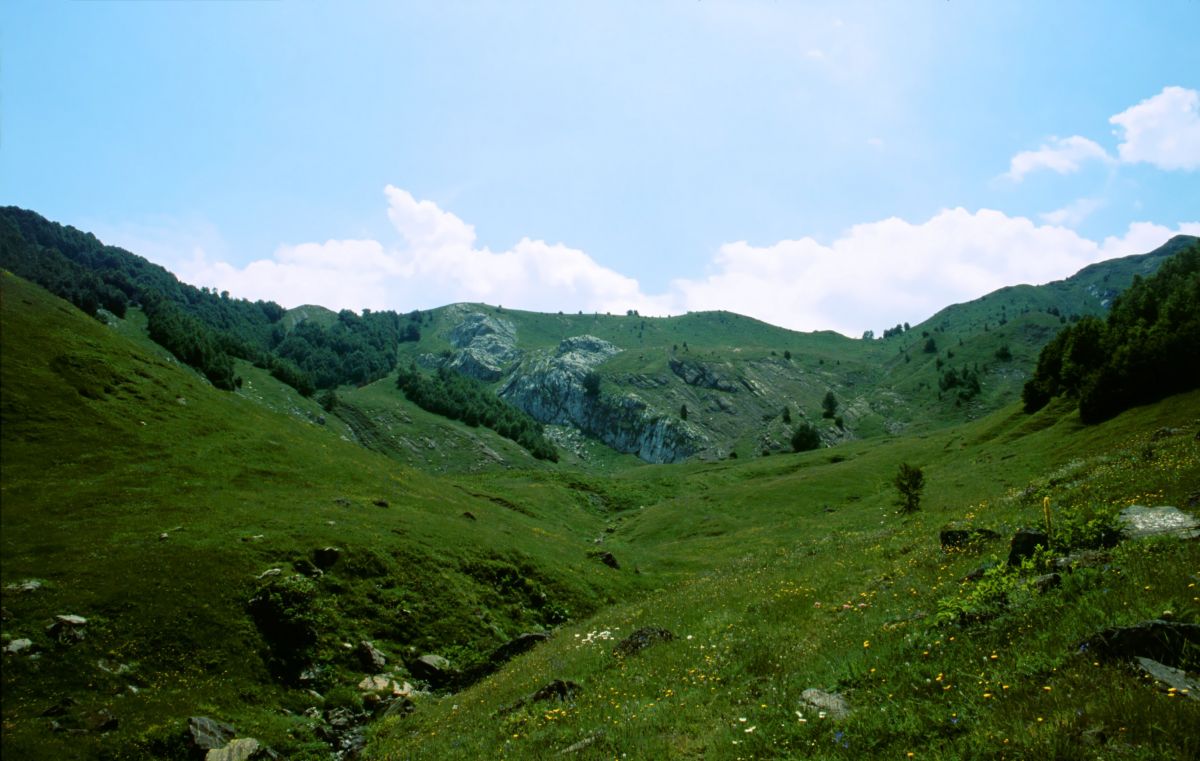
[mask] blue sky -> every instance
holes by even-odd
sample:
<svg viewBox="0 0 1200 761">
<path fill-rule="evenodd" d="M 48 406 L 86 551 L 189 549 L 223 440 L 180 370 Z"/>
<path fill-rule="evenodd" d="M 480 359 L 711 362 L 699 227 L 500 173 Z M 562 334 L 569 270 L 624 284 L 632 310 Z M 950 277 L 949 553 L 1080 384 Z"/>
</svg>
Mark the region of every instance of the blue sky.
<svg viewBox="0 0 1200 761">
<path fill-rule="evenodd" d="M 1200 232 L 1200 3 L 1188 0 L 1154 2 L 701 2 L 67 3 L 9 1 L 0 6 L 0 202 L 30 208 L 160 262 L 187 280 L 285 304 L 407 309 L 469 299 L 529 309 L 666 312 L 726 308 L 799 329 L 833 328 L 853 335 L 927 317 L 938 308 L 1014 282 L 1046 282 L 1101 258 L 1147 251 L 1176 231 Z"/>
</svg>

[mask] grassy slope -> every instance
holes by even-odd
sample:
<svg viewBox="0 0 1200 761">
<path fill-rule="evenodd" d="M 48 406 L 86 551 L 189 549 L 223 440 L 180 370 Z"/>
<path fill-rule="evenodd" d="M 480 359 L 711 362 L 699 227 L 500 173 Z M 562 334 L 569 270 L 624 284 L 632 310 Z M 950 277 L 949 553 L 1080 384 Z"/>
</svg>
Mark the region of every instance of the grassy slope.
<svg viewBox="0 0 1200 761">
<path fill-rule="evenodd" d="M 602 532 L 609 511 L 567 478 L 548 477 L 498 492 L 485 483 L 448 484 L 364 450 L 299 414 L 279 414 L 259 399 L 216 391 L 177 363 L 83 314 L 37 287 L 3 273 L 3 394 L 2 574 L 5 585 L 36 577 L 46 584 L 38 593 L 4 592 L 4 639 L 31 637 L 42 657 L 5 657 L 3 704 L 5 756 L 59 758 L 84 757 L 177 730 L 181 719 L 200 712 L 235 721 L 244 731 L 292 753 L 312 740 L 311 725 L 277 711 L 289 698 L 269 680 L 260 654 L 265 644 L 244 609 L 264 570 L 310 556 L 313 549 L 333 544 L 344 549 L 343 561 L 319 583 L 321 600 L 335 613 L 320 642 L 320 657 L 336 667 L 330 686 L 356 683 L 363 675 L 340 643 L 371 637 L 392 657 L 441 651 L 462 666 L 519 632 L 543 626 L 551 606 L 584 613 L 634 591 L 645 581 L 601 567 L 586 557 L 589 539 Z M 105 709 L 120 719 L 118 731 L 77 737 L 53 733 L 43 711 L 69 695 L 80 702 L 59 722 L 85 728 Z M 59 647 L 43 630 L 55 615 L 69 613 L 88 617 L 87 639 L 76 647 Z M 266 375 L 249 379 L 270 401 L 288 398 Z M 132 665 L 132 675 L 116 677 L 98 667 L 99 661 Z M 512 571 L 518 586 L 497 587 L 495 577 Z M 540 607 L 532 601 L 540 591 L 549 599 Z"/>
<path fill-rule="evenodd" d="M 1029 418 L 1010 408 L 972 424 L 920 437 L 862 442 L 838 449 L 839 463 L 826 451 L 723 464 L 640 469 L 626 478 L 675 494 L 630 515 L 615 535 L 632 547 L 652 547 L 643 570 L 670 582 L 647 598 L 609 608 L 589 620 L 562 628 L 552 641 L 471 690 L 421 706 L 414 717 L 381 725 L 369 758 L 546 758 L 581 740 L 593 738 L 578 758 L 761 758 L 807 756 L 839 758 L 986 758 L 1067 757 L 1194 758 L 1200 751 L 1198 703 L 1158 693 L 1118 665 L 1096 664 L 1075 652 L 1080 641 L 1100 628 L 1167 615 L 1198 622 L 1200 545 L 1173 541 L 1127 543 L 1114 551 L 1110 567 L 1075 571 L 1060 588 L 1039 597 L 1015 598 L 1012 611 L 988 623 L 962 627 L 935 624 L 940 601 L 952 601 L 970 589 L 958 581 L 981 562 L 1006 555 L 1007 541 L 995 541 L 974 552 L 943 554 L 937 529 L 952 518 L 1005 532 L 1041 522 L 1041 498 L 1049 497 L 1059 520 L 1076 507 L 1143 503 L 1182 504 L 1200 488 L 1200 392 L 1127 413 L 1101 427 L 1083 428 L 1062 404 Z M 888 480 L 902 459 L 924 465 L 928 483 L 922 511 L 907 520 L 895 516 Z M 800 704 L 800 692 L 810 687 L 840 690 L 856 707 L 852 718 L 836 725 Z M 609 653 L 616 640 L 646 625 L 667 627 L 677 638 L 624 660 Z M 567 704 L 537 703 L 508 713 L 500 710 L 553 679 L 568 679 L 582 686 L 576 701 Z M 1184 426 L 1183 431 L 1156 441 L 1152 433 L 1163 426 Z M 1106 738 L 1101 745 L 1087 746 L 1084 735 Z"/>
</svg>

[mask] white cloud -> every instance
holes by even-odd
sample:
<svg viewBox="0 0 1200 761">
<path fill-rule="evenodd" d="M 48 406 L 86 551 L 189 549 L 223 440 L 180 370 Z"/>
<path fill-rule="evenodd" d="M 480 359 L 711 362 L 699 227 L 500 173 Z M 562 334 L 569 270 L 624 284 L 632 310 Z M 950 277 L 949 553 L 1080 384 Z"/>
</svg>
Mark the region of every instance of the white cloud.
<svg viewBox="0 0 1200 761">
<path fill-rule="evenodd" d="M 1021 181 L 1026 174 L 1039 169 L 1048 169 L 1063 174 L 1072 173 L 1078 170 L 1084 162 L 1095 160 L 1111 163 L 1112 159 L 1100 144 L 1078 135 L 1065 138 L 1052 138 L 1049 143 L 1034 151 L 1024 151 L 1017 154 L 1010 160 L 1010 168 L 1005 176 L 1014 181 Z"/>
<path fill-rule="evenodd" d="M 1064 225 L 1070 227 L 1075 227 L 1094 212 L 1105 206 L 1105 200 L 1100 198 L 1080 198 L 1057 210 L 1039 214 L 1039 218 L 1052 225 Z"/>
<path fill-rule="evenodd" d="M 826 58 L 825 53 L 819 49 L 813 48 L 806 51 L 805 56 L 812 60 L 822 60 Z"/>
<path fill-rule="evenodd" d="M 184 280 L 229 291 L 240 297 L 274 300 L 289 307 L 312 302 L 333 308 L 410 310 L 469 300 L 546 312 L 579 310 L 621 313 L 632 308 L 648 315 L 726 309 L 799 330 L 833 329 L 854 336 L 904 321 L 919 322 L 948 304 L 969 300 L 1009 284 L 1046 282 L 1068 276 L 1088 264 L 1108 258 L 1150 251 L 1176 232 L 1200 233 L 1200 222 L 1173 229 L 1148 223 L 1132 224 L 1125 235 L 1094 242 L 1059 224 L 1044 225 L 991 210 L 948 209 L 919 224 L 893 218 L 854 226 L 828 244 L 805 238 L 758 246 L 742 241 L 721 245 L 711 262 L 708 276 L 674 280 L 662 294 L 647 294 L 635 279 L 601 265 L 581 250 L 528 238 L 499 253 L 476 245 L 473 227 L 435 204 L 390 185 L 385 191 L 389 214 L 403 244 L 395 248 L 373 240 L 338 240 L 279 247 L 272 257 L 239 267 L 198 254 L 169 263 Z"/>
<path fill-rule="evenodd" d="M 1118 147 L 1119 158 L 1126 163 L 1146 162 L 1166 170 L 1192 170 L 1200 168 L 1200 92 L 1175 86 L 1164 88 L 1162 92 L 1110 118 L 1110 122 L 1118 127 L 1122 140 Z"/>
</svg>

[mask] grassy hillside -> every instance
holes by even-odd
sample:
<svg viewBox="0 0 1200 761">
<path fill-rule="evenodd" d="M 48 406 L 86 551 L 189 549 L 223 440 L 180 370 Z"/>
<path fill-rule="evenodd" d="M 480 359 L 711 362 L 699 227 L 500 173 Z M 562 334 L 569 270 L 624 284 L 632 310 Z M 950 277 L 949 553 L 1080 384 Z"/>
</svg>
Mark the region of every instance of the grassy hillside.
<svg viewBox="0 0 1200 761">
<path fill-rule="evenodd" d="M 404 676 L 404 663 L 427 651 L 447 656 L 456 667 L 469 667 L 512 636 L 595 610 L 648 584 L 642 577 L 612 571 L 587 555 L 590 539 L 603 533 L 612 512 L 598 487 L 556 476 L 505 483 L 439 481 L 345 440 L 332 425 L 317 425 L 269 376 L 249 374 L 239 394 L 219 392 L 171 359 L 86 316 L 40 289 L 5 273 L 2 282 L 2 523 L 5 641 L 30 638 L 34 655 L 4 656 L 4 755 L 19 758 L 92 758 L 103 752 L 156 758 L 187 716 L 204 712 L 229 721 L 295 758 L 307 747 L 327 750 L 307 717 L 279 712 L 295 702 L 295 674 L 280 664 L 294 654 L 270 644 L 247 610 L 250 598 L 310 571 L 315 550 L 332 545 L 342 550 L 339 561 L 312 585 L 298 615 L 314 622 L 316 639 L 294 664 L 320 664 L 325 672 L 308 687 L 336 695 L 351 689 L 363 675 L 349 644 L 372 639 Z M 45 628 L 59 614 L 87 618 L 83 642 L 60 645 Z M 113 731 L 93 731 L 111 715 L 119 724 Z M 34 592 L 15 589 L 28 579 L 41 582 Z"/>
<path fill-rule="evenodd" d="M 475 688 L 422 705 L 408 719 L 383 721 L 370 747 L 369 758 L 546 758 L 572 748 L 578 758 L 904 758 L 910 753 L 923 758 L 1195 758 L 1200 703 L 1155 688 L 1123 664 L 1080 653 L 1079 644 L 1105 627 L 1161 618 L 1198 622 L 1200 544 L 1172 539 L 1128 541 L 1100 556 L 1098 564 L 1062 574 L 1061 586 L 1037 594 L 1013 572 L 974 583 L 962 579 L 989 561 L 1003 564 L 1014 529 L 1043 524 L 1043 498 L 1064 538 L 1069 524 L 1132 504 L 1194 504 L 1200 496 L 1200 394 L 1194 393 L 1122 415 L 1104 426 L 1083 428 L 1060 407 L 1028 418 L 1011 407 L 982 421 L 927 436 L 847 445 L 839 450 L 670 469 L 672 496 L 633 512 L 615 534 L 631 546 L 654 547 L 642 569 L 670 581 L 652 594 L 560 628 L 551 641 Z M 896 515 L 889 483 L 900 460 L 923 465 L 928 483 L 921 510 L 907 519 Z M 995 531 L 1002 537 L 963 551 L 942 551 L 938 530 L 952 520 Z M 850 701 L 852 716 L 837 722 L 800 699 L 809 687 L 839 692 Z M 675 637 L 623 658 L 612 653 L 616 643 L 642 627 L 663 627 Z M 575 684 L 570 700 L 521 700 L 554 680 Z M 646 485 L 665 479 L 664 469 L 642 469 L 621 479 Z"/>
</svg>

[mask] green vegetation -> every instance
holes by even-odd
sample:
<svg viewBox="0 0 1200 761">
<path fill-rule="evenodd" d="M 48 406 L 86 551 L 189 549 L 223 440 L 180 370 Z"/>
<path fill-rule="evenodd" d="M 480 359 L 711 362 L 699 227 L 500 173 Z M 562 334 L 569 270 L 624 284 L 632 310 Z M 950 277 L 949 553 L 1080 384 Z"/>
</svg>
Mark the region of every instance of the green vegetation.
<svg viewBox="0 0 1200 761">
<path fill-rule="evenodd" d="M 1085 422 L 1099 422 L 1131 406 L 1160 399 L 1169 394 L 1196 387 L 1200 377 L 1200 314 L 1195 307 L 1200 301 L 1200 243 L 1193 243 L 1164 264 L 1154 276 L 1143 279 L 1137 276 L 1127 291 L 1118 297 L 1105 321 L 1089 316 L 1064 329 L 1041 351 L 1034 376 L 1025 386 L 1022 395 L 1027 411 L 1037 411 L 1055 396 L 1064 395 L 1078 400 L 1080 417 Z"/>
<path fill-rule="evenodd" d="M 471 304 L 400 317 L 393 328 L 419 327 L 419 340 L 391 343 L 400 370 L 363 384 L 354 379 L 305 397 L 273 375 L 312 372 L 275 353 L 240 359 L 238 345 L 270 346 L 275 334 L 371 345 L 375 330 L 312 306 L 246 323 L 248 340 L 210 322 L 227 298 L 202 294 L 193 311 L 168 295 L 169 319 L 191 319 L 231 361 L 232 391 L 219 391 L 150 340 L 155 320 L 143 294 L 104 323 L 12 274 L 0 274 L 4 351 L 0 356 L 4 643 L 28 638 L 32 651 L 4 655 L 4 755 L 19 758 L 183 759 L 183 721 L 197 714 L 227 721 L 291 759 L 329 758 L 329 716 L 368 711 L 366 759 L 551 758 L 574 746 L 576 758 L 851 758 L 1198 757 L 1197 705 L 1079 647 L 1104 628 L 1158 618 L 1200 624 L 1196 586 L 1200 544 L 1168 538 L 1117 541 L 1118 512 L 1130 504 L 1191 506 L 1200 478 L 1200 391 L 1190 390 L 1084 426 L 1067 397 L 1026 415 L 1015 397 L 1039 350 L 1065 324 L 1087 324 L 1090 287 L 1103 294 L 1162 258 L 1154 255 L 1086 271 L 1069 284 L 1007 289 L 876 341 L 786 331 L 723 312 L 664 319 L 593 315 L 536 315 Z M 542 429 L 495 407 L 494 387 L 446 371 L 425 375 L 412 362 L 452 347 L 446 335 L 473 309 L 511 321 L 526 352 L 551 352 L 564 337 L 592 334 L 624 349 L 595 370 L 595 384 L 682 416 L 740 458 L 651 466 L 588 439 L 568 439 L 555 465 L 486 428 L 489 414 L 513 431 Z M 358 686 L 378 669 L 364 665 L 357 648 L 366 639 L 388 657 L 384 671 L 417 687 L 409 714 L 382 715 L 385 704 Z M 769 438 L 788 446 L 790 408 L 817 410 L 831 393 L 844 424 L 817 422 L 815 451 L 756 457 Z M 979 381 L 971 397 L 936 400 L 941 356 Z M 1030 526 L 1046 530 L 1049 548 L 1018 565 L 1007 563 L 1012 532 Z M 428 695 L 415 659 L 429 652 L 449 658 L 452 674 Z M 844 695 L 852 713 L 839 720 L 802 700 L 811 687 Z M 919 475 L 914 512 L 896 516 L 897 477 L 910 462 Z M 671 346 L 681 346 L 708 374 L 687 384 L 670 370 Z M 938 533 L 951 523 L 989 531 L 963 547 L 943 548 Z M 64 613 L 87 618 L 83 640 L 55 637 L 46 625 Z M 523 633 L 546 631 L 550 638 L 508 661 L 492 656 Z M 640 653 L 617 644 L 643 627 L 655 627 Z M 559 679 L 564 701 L 529 698 Z M 937 337 L 941 355 L 924 355 L 922 329 Z"/>
<path fill-rule="evenodd" d="M 918 511 L 922 491 L 925 485 L 923 472 L 919 467 L 913 466 L 908 463 L 901 463 L 892 483 L 899 493 L 898 505 L 902 513 L 909 514 Z"/>
<path fill-rule="evenodd" d="M 821 447 L 821 439 L 818 429 L 810 423 L 806 422 L 801 422 L 793 431 L 791 439 L 791 444 L 793 452 L 802 452 L 812 450 Z"/>
<path fill-rule="evenodd" d="M 519 444 L 539 459 L 558 461 L 557 449 L 544 437 L 542 426 L 530 417 L 493 394 L 480 382 L 442 367 L 430 376 L 421 372 L 412 364 L 408 369 L 398 372 L 397 387 L 403 391 L 408 399 L 422 408 L 449 418 L 462 421 L 470 426 L 482 425 Z"/>
</svg>

